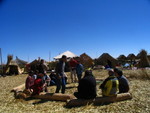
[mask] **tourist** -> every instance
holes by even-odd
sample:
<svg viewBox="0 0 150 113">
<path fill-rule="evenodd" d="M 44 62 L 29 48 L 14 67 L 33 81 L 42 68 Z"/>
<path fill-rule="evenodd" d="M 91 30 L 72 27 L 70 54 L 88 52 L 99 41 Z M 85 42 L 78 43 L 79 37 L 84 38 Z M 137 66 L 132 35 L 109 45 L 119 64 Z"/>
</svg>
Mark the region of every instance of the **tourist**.
<svg viewBox="0 0 150 113">
<path fill-rule="evenodd" d="M 117 77 L 115 75 L 113 70 L 111 69 L 109 69 L 108 72 L 109 77 L 105 79 L 103 83 L 100 85 L 100 89 L 102 89 L 102 96 L 115 96 L 119 91 L 118 86 L 119 88 L 119 83 Z"/>
<path fill-rule="evenodd" d="M 50 86 L 56 85 L 56 74 L 54 70 L 53 69 L 50 75 L 49 74 L 51 81 L 50 82 Z"/>
<path fill-rule="evenodd" d="M 61 89 L 61 93 L 65 94 L 63 93 L 65 93 L 66 83 L 66 79 L 65 81 L 66 76 L 65 71 L 65 65 L 67 61 L 67 56 L 63 55 L 59 62 L 57 63 L 55 71 L 56 71 L 56 79 L 57 77 L 56 82 L 57 85 L 55 93 L 59 93 L 60 88 Z"/>
<path fill-rule="evenodd" d="M 84 77 L 79 81 L 78 90 L 79 91 L 74 93 L 75 97 L 77 97 L 79 99 L 94 99 L 96 96 L 96 81 L 94 76 L 93 75 L 91 70 L 86 70 L 85 73 Z"/>
<path fill-rule="evenodd" d="M 47 69 L 47 67 L 44 62 L 45 62 L 42 58 L 38 67 L 39 73 L 44 73 L 42 74 L 46 73 Z"/>
<path fill-rule="evenodd" d="M 43 91 L 43 88 L 45 84 L 44 84 L 42 79 L 44 75 L 43 73 L 39 73 L 36 80 L 34 81 L 34 85 L 32 86 L 33 90 L 32 96 L 37 95 L 41 94 L 39 93 Z"/>
<path fill-rule="evenodd" d="M 73 58 L 71 58 L 69 63 L 70 65 L 71 76 L 71 80 L 72 84 L 73 82 L 77 82 L 77 78 L 76 69 L 77 61 Z"/>
<path fill-rule="evenodd" d="M 30 90 L 28 91 L 32 91 L 32 86 L 34 85 L 34 81 L 35 79 L 33 77 L 34 74 L 32 70 L 31 72 L 30 70 L 29 75 L 26 79 L 25 85 L 25 89 Z"/>
<path fill-rule="evenodd" d="M 42 76 L 43 87 L 43 91 L 48 92 L 47 86 L 51 85 L 50 84 L 50 80 L 51 80 L 49 76 L 45 73 L 44 74 L 43 78 Z"/>
<path fill-rule="evenodd" d="M 79 60 L 78 63 L 76 66 L 76 71 L 78 79 L 78 83 L 81 79 L 82 75 L 84 69 L 83 66 Z"/>
<path fill-rule="evenodd" d="M 35 79 L 37 79 L 37 77 L 39 73 L 39 72 L 40 71 L 36 70 L 35 69 L 34 74 L 32 77 Z"/>
<path fill-rule="evenodd" d="M 124 76 L 122 71 L 116 68 L 114 70 L 115 74 L 118 79 L 119 83 L 119 93 L 125 93 L 129 91 L 129 82 L 125 76 Z"/>
</svg>

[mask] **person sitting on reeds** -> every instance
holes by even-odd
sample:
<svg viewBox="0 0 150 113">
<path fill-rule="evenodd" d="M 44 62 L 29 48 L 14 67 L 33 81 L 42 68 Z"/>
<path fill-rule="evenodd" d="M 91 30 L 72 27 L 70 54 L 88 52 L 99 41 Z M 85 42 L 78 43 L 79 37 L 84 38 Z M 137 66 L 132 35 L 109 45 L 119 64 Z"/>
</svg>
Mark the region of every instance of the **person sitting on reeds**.
<svg viewBox="0 0 150 113">
<path fill-rule="evenodd" d="M 119 83 L 119 93 L 125 93 L 129 91 L 129 82 L 125 76 L 124 76 L 122 71 L 116 68 L 114 69 L 115 75 L 118 79 Z"/>
<path fill-rule="evenodd" d="M 116 76 L 115 75 L 113 70 L 111 69 L 109 69 L 108 72 L 109 77 L 105 79 L 103 83 L 100 85 L 100 89 L 102 89 L 102 96 L 105 96 L 103 97 L 108 96 L 113 96 L 117 95 L 117 94 L 119 91 L 118 86 L 119 88 L 119 82 Z"/>
<path fill-rule="evenodd" d="M 56 74 L 54 70 L 53 69 L 50 75 L 49 74 L 51 81 L 50 82 L 50 86 L 56 85 Z"/>
<path fill-rule="evenodd" d="M 43 78 L 42 76 L 42 81 L 44 85 L 43 87 L 43 91 L 48 92 L 47 86 L 51 85 L 50 84 L 50 80 L 51 80 L 49 76 L 45 73 L 44 74 Z"/>
<path fill-rule="evenodd" d="M 93 75 L 91 70 L 86 70 L 85 73 L 84 77 L 79 81 L 78 90 L 79 91 L 74 93 L 75 97 L 77 97 L 79 99 L 94 99 L 95 98 L 97 94 L 96 93 L 96 81 L 94 76 Z"/>
<path fill-rule="evenodd" d="M 30 70 L 29 75 L 26 79 L 25 86 L 26 91 L 27 90 L 32 91 L 32 86 L 34 85 L 34 81 L 35 79 L 33 77 L 34 74 L 32 70 L 31 72 Z"/>
<path fill-rule="evenodd" d="M 43 88 L 45 84 L 43 82 L 42 77 L 45 75 L 41 73 L 39 73 L 36 80 L 34 81 L 34 85 L 32 86 L 33 90 L 32 96 L 37 95 L 41 94 L 39 93 L 43 91 Z"/>
<path fill-rule="evenodd" d="M 35 79 L 37 79 L 37 77 L 39 72 L 40 71 L 36 70 L 35 69 L 34 74 L 32 77 Z"/>
</svg>

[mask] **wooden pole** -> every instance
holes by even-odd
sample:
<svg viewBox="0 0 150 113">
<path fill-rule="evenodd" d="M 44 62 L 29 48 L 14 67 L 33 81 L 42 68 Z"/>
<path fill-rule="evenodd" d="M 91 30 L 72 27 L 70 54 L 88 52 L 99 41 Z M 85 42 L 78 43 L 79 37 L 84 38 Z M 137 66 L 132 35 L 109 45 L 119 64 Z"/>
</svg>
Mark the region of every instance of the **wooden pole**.
<svg viewBox="0 0 150 113">
<path fill-rule="evenodd" d="M 33 98 L 40 99 L 48 100 L 59 101 L 64 101 L 71 100 L 77 98 L 75 96 L 71 94 L 66 94 L 56 93 L 52 94 L 54 93 L 43 93 L 45 92 L 41 93 L 38 95 L 32 96 Z"/>
<path fill-rule="evenodd" d="M 25 88 L 25 83 L 23 83 L 23 84 L 16 87 L 11 90 L 11 92 L 23 91 L 24 86 Z"/>
<path fill-rule="evenodd" d="M 51 60 L 51 52 L 49 50 L 49 63 Z"/>
<path fill-rule="evenodd" d="M 67 105 L 65 106 L 70 107 L 76 107 L 83 106 L 91 104 L 98 105 L 103 105 L 109 103 L 117 102 L 125 100 L 129 100 L 132 99 L 132 95 L 129 93 L 123 93 L 121 94 L 117 94 L 116 96 L 108 97 L 97 97 L 94 99 L 86 99 L 88 100 L 84 99 L 73 99 L 69 101 L 67 101 Z"/>
<path fill-rule="evenodd" d="M 3 75 L 3 70 L 2 57 L 2 49 L 0 47 L 0 57 L 2 69 L 2 77 Z"/>
</svg>

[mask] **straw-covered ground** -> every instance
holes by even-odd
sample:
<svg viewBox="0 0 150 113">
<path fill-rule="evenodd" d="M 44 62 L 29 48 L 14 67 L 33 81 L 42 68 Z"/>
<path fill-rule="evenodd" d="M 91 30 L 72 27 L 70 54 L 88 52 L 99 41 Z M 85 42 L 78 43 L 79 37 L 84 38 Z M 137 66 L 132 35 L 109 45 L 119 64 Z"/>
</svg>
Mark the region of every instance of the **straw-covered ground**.
<svg viewBox="0 0 150 113">
<path fill-rule="evenodd" d="M 55 113 L 59 112 L 60 113 L 65 112 L 63 113 L 70 112 L 94 113 L 98 112 L 99 113 L 109 113 L 107 112 L 116 113 L 150 113 L 150 71 L 140 70 L 125 70 L 124 72 L 127 77 L 129 78 L 130 84 L 130 91 L 133 95 L 133 99 L 125 101 L 114 103 L 107 105 L 99 106 L 89 105 L 81 107 L 71 108 L 67 108 L 65 107 L 66 103 L 65 102 L 53 101 L 30 100 L 20 100 L 14 99 L 14 95 L 10 92 L 12 88 L 13 88 L 24 83 L 25 79 L 26 79 L 27 75 L 20 75 L 14 76 L 0 77 L 0 82 L 1 86 L 0 91 L 0 113 L 23 113 L 21 112 L 28 113 L 42 113 L 46 112 L 46 113 L 50 112 Z M 98 78 L 103 79 L 107 77 L 107 71 L 95 71 L 93 72 L 97 79 Z M 67 84 L 67 86 L 66 93 L 71 94 L 75 91 L 78 84 L 74 83 L 75 84 Z M 56 86 L 51 86 L 53 87 L 49 87 L 49 92 L 54 93 Z M 97 85 L 97 92 L 99 97 L 101 94 L 100 88 L 99 90 L 98 87 L 100 84 L 99 82 Z"/>
</svg>

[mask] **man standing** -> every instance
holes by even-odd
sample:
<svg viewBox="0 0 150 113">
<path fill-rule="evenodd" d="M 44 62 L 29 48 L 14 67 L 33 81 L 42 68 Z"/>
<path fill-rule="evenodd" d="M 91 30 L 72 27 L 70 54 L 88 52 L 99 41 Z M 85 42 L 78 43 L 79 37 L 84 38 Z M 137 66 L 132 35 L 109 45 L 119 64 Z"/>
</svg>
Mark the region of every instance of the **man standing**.
<svg viewBox="0 0 150 113">
<path fill-rule="evenodd" d="M 70 68 L 71 74 L 71 82 L 77 82 L 77 78 L 76 69 L 76 65 L 78 64 L 76 60 L 73 58 L 71 58 L 69 63 L 70 65 L 71 70 Z"/>
<path fill-rule="evenodd" d="M 40 64 L 38 67 L 39 73 L 44 73 L 42 74 L 46 73 L 47 69 L 47 67 L 44 62 L 45 62 L 44 59 L 41 59 Z"/>
<path fill-rule="evenodd" d="M 81 79 L 82 75 L 84 69 L 83 66 L 79 60 L 78 63 L 76 67 L 76 71 L 78 79 L 78 83 Z"/>
<path fill-rule="evenodd" d="M 65 76 L 66 78 L 65 71 L 65 67 L 67 60 L 67 58 L 64 54 L 58 63 L 57 63 L 55 71 L 56 71 L 56 83 L 57 87 L 55 93 L 59 93 L 60 88 L 61 89 L 61 93 L 63 93 L 64 95 L 66 86 Z M 62 86 L 62 90 L 61 88 Z"/>
</svg>

